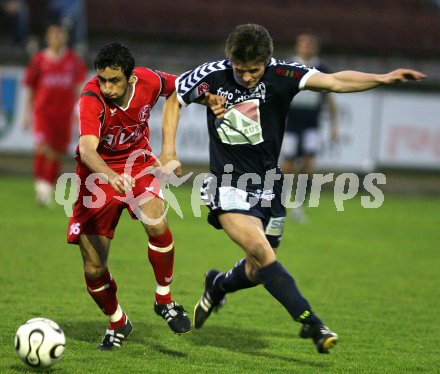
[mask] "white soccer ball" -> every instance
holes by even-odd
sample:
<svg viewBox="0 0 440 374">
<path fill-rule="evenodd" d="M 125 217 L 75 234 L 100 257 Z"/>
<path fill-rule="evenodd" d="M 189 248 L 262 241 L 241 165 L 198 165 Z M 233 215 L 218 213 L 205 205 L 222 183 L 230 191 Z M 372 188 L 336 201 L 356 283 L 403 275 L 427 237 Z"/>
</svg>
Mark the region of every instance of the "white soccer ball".
<svg viewBox="0 0 440 374">
<path fill-rule="evenodd" d="M 47 368 L 57 362 L 61 357 L 65 349 L 66 340 L 64 333 L 57 323 L 49 319 L 43 318 L 32 318 L 18 328 L 15 338 L 15 347 L 18 357 L 25 363 L 33 367 Z"/>
</svg>

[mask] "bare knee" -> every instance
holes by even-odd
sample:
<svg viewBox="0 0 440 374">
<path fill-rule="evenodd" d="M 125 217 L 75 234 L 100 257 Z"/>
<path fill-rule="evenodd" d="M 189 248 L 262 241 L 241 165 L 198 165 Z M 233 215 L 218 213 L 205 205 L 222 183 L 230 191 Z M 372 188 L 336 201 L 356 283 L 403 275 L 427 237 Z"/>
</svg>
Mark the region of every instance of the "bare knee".
<svg viewBox="0 0 440 374">
<path fill-rule="evenodd" d="M 84 262 L 84 272 L 88 279 L 95 279 L 99 278 L 104 274 L 107 267 L 106 265 L 89 261 L 91 262 Z"/>
<path fill-rule="evenodd" d="M 262 240 L 254 240 L 248 244 L 246 250 L 248 266 L 249 275 L 255 274 L 257 270 L 263 267 L 268 265 L 276 260 L 275 254 L 269 244 Z"/>
<path fill-rule="evenodd" d="M 259 270 L 249 257 L 246 258 L 245 271 L 246 277 L 251 281 L 255 283 L 255 284 L 259 284 L 260 282 L 258 274 L 258 270 Z"/>
<path fill-rule="evenodd" d="M 164 209 L 164 201 L 158 198 L 153 198 L 139 207 L 143 215 L 146 219 L 142 221 L 144 228 L 146 232 L 149 237 L 154 236 L 162 235 L 167 230 L 168 226 L 166 217 Z"/>
<path fill-rule="evenodd" d="M 153 236 L 158 236 L 164 234 L 168 227 L 167 221 L 164 218 L 162 221 L 155 225 L 145 225 L 144 223 L 144 227 L 149 237 Z"/>
<path fill-rule="evenodd" d="M 110 239 L 104 237 L 94 236 L 81 235 L 79 240 L 79 244 L 82 257 L 85 275 L 90 279 L 95 279 L 101 277 L 105 272 L 107 268 L 107 260 L 110 242 Z"/>
<path fill-rule="evenodd" d="M 41 154 L 45 156 L 47 158 L 51 160 L 56 160 L 60 158 L 60 154 L 52 148 L 49 144 L 45 143 L 40 143 L 36 145 L 35 152 L 37 154 Z"/>
</svg>

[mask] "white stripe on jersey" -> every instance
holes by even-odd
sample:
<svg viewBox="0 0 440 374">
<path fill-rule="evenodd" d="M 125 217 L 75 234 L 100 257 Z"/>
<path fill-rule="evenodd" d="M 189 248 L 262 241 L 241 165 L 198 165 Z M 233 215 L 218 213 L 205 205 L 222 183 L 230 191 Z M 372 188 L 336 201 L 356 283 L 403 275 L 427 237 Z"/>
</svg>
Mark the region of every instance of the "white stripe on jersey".
<svg viewBox="0 0 440 374">
<path fill-rule="evenodd" d="M 279 65 L 283 65 L 295 67 L 306 68 L 310 68 L 310 67 L 301 63 L 295 62 L 291 62 L 283 60 L 276 60 L 275 63 L 272 64 L 272 60 L 271 63 L 268 65 L 274 65 L 272 66 Z"/>
<path fill-rule="evenodd" d="M 305 90 L 305 86 L 309 78 L 316 73 L 320 72 L 319 71 L 318 69 L 312 68 L 303 76 L 299 84 L 299 90 L 301 91 Z"/>
<path fill-rule="evenodd" d="M 183 96 L 190 91 L 205 77 L 211 73 L 216 71 L 223 70 L 227 69 L 231 67 L 229 60 L 221 60 L 214 62 L 206 63 L 198 67 L 191 72 L 185 73 L 177 79 L 176 84 L 176 89 L 178 92 L 179 96 Z"/>
</svg>

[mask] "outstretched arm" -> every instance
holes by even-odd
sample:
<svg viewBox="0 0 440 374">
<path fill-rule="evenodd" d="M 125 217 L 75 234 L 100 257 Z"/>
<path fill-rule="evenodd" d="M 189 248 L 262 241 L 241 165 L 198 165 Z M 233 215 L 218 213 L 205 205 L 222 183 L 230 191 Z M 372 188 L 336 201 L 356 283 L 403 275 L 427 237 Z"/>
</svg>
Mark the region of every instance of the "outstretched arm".
<svg viewBox="0 0 440 374">
<path fill-rule="evenodd" d="M 373 74 L 356 71 L 343 71 L 331 74 L 317 73 L 312 75 L 306 82 L 305 89 L 316 91 L 344 93 L 365 91 L 383 85 L 387 85 L 415 80 L 415 81 L 419 81 L 427 76 L 426 75 L 417 71 L 409 69 L 398 69 L 385 74 Z"/>
</svg>

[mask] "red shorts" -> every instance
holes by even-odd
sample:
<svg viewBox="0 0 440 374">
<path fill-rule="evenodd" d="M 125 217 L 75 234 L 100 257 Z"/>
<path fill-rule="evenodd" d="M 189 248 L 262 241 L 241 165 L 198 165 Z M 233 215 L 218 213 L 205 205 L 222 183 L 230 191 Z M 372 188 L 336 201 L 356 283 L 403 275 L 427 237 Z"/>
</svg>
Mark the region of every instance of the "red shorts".
<svg viewBox="0 0 440 374">
<path fill-rule="evenodd" d="M 135 185 L 131 191 L 123 194 L 119 193 L 113 189 L 110 184 L 101 182 L 99 178 L 87 177 L 90 174 L 83 174 L 79 173 L 78 176 L 80 180 L 79 194 L 74 206 L 73 214 L 69 222 L 67 237 L 68 243 L 75 244 L 79 244 L 79 237 L 81 234 L 96 235 L 101 235 L 112 239 L 122 211 L 127 207 L 133 219 L 137 219 L 139 212 L 136 208 L 146 200 L 155 197 L 163 198 L 160 186 L 160 180 L 151 174 L 147 174 L 136 179 Z"/>
<path fill-rule="evenodd" d="M 72 128 L 71 119 L 71 115 L 66 116 L 66 115 L 61 116 L 39 115 L 35 115 L 35 140 L 37 144 L 47 144 L 54 150 L 62 153 L 66 152 L 71 139 Z"/>
</svg>

